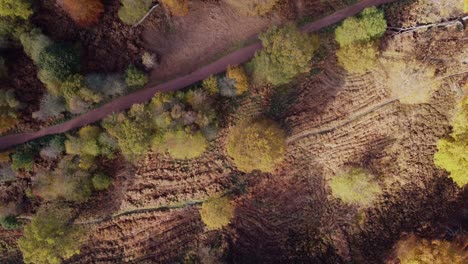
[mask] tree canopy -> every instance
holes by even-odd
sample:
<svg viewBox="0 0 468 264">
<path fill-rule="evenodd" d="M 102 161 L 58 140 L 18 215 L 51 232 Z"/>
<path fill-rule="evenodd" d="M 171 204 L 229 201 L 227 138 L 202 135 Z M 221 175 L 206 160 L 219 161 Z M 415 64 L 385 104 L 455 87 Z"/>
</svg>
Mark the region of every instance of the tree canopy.
<svg viewBox="0 0 468 264">
<path fill-rule="evenodd" d="M 228 137 L 227 148 L 228 154 L 233 158 L 235 163 L 239 170 L 246 172 L 250 172 L 254 170 L 260 170 L 264 172 L 269 172 L 273 171 L 276 165 L 283 160 L 285 145 L 285 133 L 274 121 L 267 119 L 261 119 L 251 122 L 245 121 L 232 129 Z"/>
<path fill-rule="evenodd" d="M 206 201 L 202 204 L 202 208 L 200 210 L 200 215 L 202 220 L 207 227 L 212 230 L 220 229 L 225 226 L 229 224 L 231 220 L 234 215 L 234 208 L 228 197 L 221 197 L 219 198 L 212 198 Z"/>
<path fill-rule="evenodd" d="M 92 25 L 97 24 L 101 15 L 104 11 L 104 6 L 100 0 L 82 0 L 78 1 L 74 0 L 62 0 L 61 4 L 66 13 L 73 19 L 78 26 L 83 27 L 88 27 Z"/>
<path fill-rule="evenodd" d="M 23 19 L 28 19 L 31 14 L 33 13 L 32 8 L 31 2 L 27 0 L 0 0 L 0 17 L 17 17 Z"/>
<path fill-rule="evenodd" d="M 251 63 L 253 67 L 253 73 L 256 80 L 265 81 L 275 85 L 281 85 L 289 82 L 298 74 L 310 71 L 309 63 L 315 51 L 318 47 L 319 41 L 317 37 L 301 33 L 299 29 L 294 24 L 289 24 L 283 27 L 274 26 L 264 33 L 260 34 L 260 38 L 264 48 L 259 53 L 258 51 Z"/>
</svg>

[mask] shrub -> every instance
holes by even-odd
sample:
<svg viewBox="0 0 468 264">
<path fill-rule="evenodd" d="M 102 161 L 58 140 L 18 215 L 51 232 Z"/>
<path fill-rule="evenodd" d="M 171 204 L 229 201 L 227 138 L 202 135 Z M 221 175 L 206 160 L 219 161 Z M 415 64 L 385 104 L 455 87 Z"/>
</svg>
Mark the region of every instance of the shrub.
<svg viewBox="0 0 468 264">
<path fill-rule="evenodd" d="M 143 72 L 137 69 L 134 65 L 130 65 L 127 69 L 125 75 L 125 81 L 128 87 L 133 90 L 142 88 L 148 81 L 148 79 L 147 75 Z"/>
<path fill-rule="evenodd" d="M 187 15 L 189 11 L 188 0 L 161 0 L 162 3 L 173 15 L 178 16 L 183 16 Z"/>
<path fill-rule="evenodd" d="M 88 27 L 98 23 L 100 17 L 104 11 L 104 7 L 101 0 L 82 0 L 78 1 L 74 0 L 61 0 L 61 5 L 65 11 L 79 27 Z"/>
<path fill-rule="evenodd" d="M 434 91 L 439 87 L 440 83 L 435 77 L 435 68 L 429 65 L 424 64 L 415 60 L 389 59 L 382 59 L 382 63 L 387 74 L 388 78 L 387 83 L 391 90 L 391 93 L 394 98 L 398 98 L 401 103 L 406 104 L 416 104 L 427 103 L 430 99 Z"/>
<path fill-rule="evenodd" d="M 332 195 L 336 198 L 341 199 L 344 203 L 355 204 L 361 206 L 368 206 L 374 202 L 376 197 L 382 192 L 380 187 L 373 176 L 363 170 L 358 168 L 354 168 L 347 171 L 341 174 L 337 175 L 330 180 L 329 185 L 332 191 Z"/>
<path fill-rule="evenodd" d="M 66 105 L 64 99 L 61 97 L 48 93 L 46 94 L 45 94 L 41 100 L 40 106 L 40 110 L 32 114 L 32 117 L 36 119 L 44 121 L 50 118 L 56 118 L 60 116 L 62 112 L 66 111 Z"/>
<path fill-rule="evenodd" d="M 374 43 L 367 43 L 361 44 L 350 45 L 343 47 L 338 50 L 336 54 L 339 62 L 342 67 L 346 70 L 351 73 L 359 74 L 363 74 L 372 69 L 376 67 L 377 61 L 377 57 L 379 53 Z"/>
<path fill-rule="evenodd" d="M 77 164 L 70 157 L 66 157 L 60 161 L 56 169 L 51 172 L 45 172 L 39 173 L 34 180 L 33 188 L 35 193 L 46 200 L 50 201 L 53 200 L 62 200 L 82 203 L 87 201 L 91 195 L 91 176 L 88 172 L 81 170 Z"/>
<path fill-rule="evenodd" d="M 142 56 L 142 63 L 147 69 L 151 69 L 155 66 L 157 62 L 157 58 L 155 54 L 145 51 Z"/>
<path fill-rule="evenodd" d="M 153 141 L 152 145 L 154 150 L 158 152 L 167 152 L 175 159 L 190 159 L 198 157 L 205 152 L 207 146 L 207 142 L 203 134 L 199 131 L 193 134 L 186 132 L 182 130 L 172 130 L 167 132 L 161 137 L 156 137 Z"/>
<path fill-rule="evenodd" d="M 62 135 L 55 135 L 49 142 L 46 147 L 42 148 L 40 152 L 40 156 L 44 158 L 52 159 L 56 159 L 57 158 L 64 152 L 65 148 L 64 143 L 66 138 Z"/>
<path fill-rule="evenodd" d="M 248 15 L 251 16 L 262 16 L 266 15 L 271 12 L 276 5 L 281 1 L 277 0 L 226 0 L 226 2 L 237 10 L 242 14 Z"/>
<path fill-rule="evenodd" d="M 209 93 L 209 94 L 214 95 L 219 93 L 218 82 L 216 77 L 214 76 L 210 76 L 210 77 L 204 80 L 202 84 L 202 87 L 205 88 L 203 89 Z"/>
<path fill-rule="evenodd" d="M 18 241 L 18 246 L 22 253 L 25 263 L 33 263 L 56 264 L 62 263 L 62 260 L 66 260 L 79 253 L 81 244 L 84 240 L 83 232 L 76 226 L 70 222 L 72 217 L 70 209 L 62 208 L 47 209 L 42 209 L 35 215 L 30 223 L 24 229 L 24 235 Z"/>
<path fill-rule="evenodd" d="M 466 96 L 459 104 L 456 111 L 452 125 L 453 129 L 450 137 L 439 140 L 437 147 L 437 151 L 434 156 L 434 161 L 437 166 L 446 170 L 451 173 L 449 175 L 458 186 L 462 187 L 468 183 L 468 176 L 466 169 L 468 166 L 468 96 Z"/>
<path fill-rule="evenodd" d="M 102 173 L 97 173 L 93 176 L 92 181 L 92 182 L 94 189 L 99 190 L 97 191 L 105 190 L 109 187 L 112 181 L 112 178 Z"/>
<path fill-rule="evenodd" d="M 80 67 L 80 52 L 74 47 L 68 44 L 62 44 L 53 44 L 48 46 L 40 53 L 38 61 L 39 65 L 41 68 L 43 77 L 47 80 L 54 80 L 63 81 L 69 76 L 78 71 Z"/>
<path fill-rule="evenodd" d="M 359 43 L 366 43 L 379 38 L 383 35 L 386 30 L 387 25 L 385 20 L 383 11 L 379 10 L 375 7 L 371 7 L 364 10 L 356 17 L 351 17 L 344 20 L 342 24 L 335 31 L 335 39 L 342 47 L 348 45 Z"/>
<path fill-rule="evenodd" d="M 31 150 L 30 150 L 23 148 L 17 148 L 17 150 L 12 156 L 12 164 L 11 166 L 13 170 L 18 171 L 20 170 L 31 171 L 33 167 L 34 155 Z"/>
<path fill-rule="evenodd" d="M 95 92 L 103 95 L 110 98 L 122 95 L 126 93 L 126 83 L 120 75 L 116 74 L 105 75 L 99 74 L 90 74 L 85 76 L 85 82 L 86 86 L 93 90 Z"/>
<path fill-rule="evenodd" d="M 122 4 L 122 7 L 118 10 L 118 15 L 121 21 L 128 25 L 133 25 L 137 23 L 146 13 L 150 8 L 153 2 L 152 0 L 120 0 Z"/>
<path fill-rule="evenodd" d="M 0 225 L 5 229 L 10 230 L 17 229 L 21 227 L 21 223 L 19 223 L 14 215 L 8 215 L 8 216 L 0 218 Z"/>
<path fill-rule="evenodd" d="M 0 0 L 0 17 L 8 16 L 9 17 L 18 17 L 22 19 L 28 19 L 31 14 L 33 13 L 32 8 L 30 1 L 26 0 Z"/>
<path fill-rule="evenodd" d="M 266 32 L 261 34 L 259 38 L 261 39 L 264 49 L 256 54 L 252 62 L 254 77 L 259 80 L 268 82 L 275 85 L 281 85 L 289 82 L 298 74 L 310 71 L 309 62 L 318 46 L 319 42 L 317 37 L 301 33 L 297 27 L 292 24 L 289 24 L 281 28 L 274 26 Z"/>
<path fill-rule="evenodd" d="M 5 133 L 14 128 L 19 121 L 17 117 L 17 110 L 20 106 L 20 102 L 15 99 L 14 90 L 10 89 L 8 90 L 0 89 L 0 134 Z"/>
<path fill-rule="evenodd" d="M 200 211 L 200 215 L 202 220 L 207 227 L 212 230 L 220 229 L 225 226 L 229 224 L 234 215 L 234 208 L 233 206 L 227 197 L 223 197 L 217 198 L 210 199 L 202 204 Z"/>
<path fill-rule="evenodd" d="M 249 86 L 248 82 L 248 78 L 243 68 L 238 66 L 229 66 L 227 70 L 226 76 L 231 79 L 235 81 L 236 95 L 240 95 L 244 93 L 248 90 Z"/>
<path fill-rule="evenodd" d="M 413 235 L 408 238 L 397 243 L 397 256 L 401 264 L 444 264 L 448 263 L 455 264 L 461 264 L 466 262 L 468 255 L 463 247 L 463 243 L 457 244 L 459 243 L 440 240 L 429 240 L 420 238 Z"/>
<path fill-rule="evenodd" d="M 279 162 L 283 160 L 285 144 L 285 133 L 274 121 L 267 119 L 261 119 L 251 122 L 246 121 L 233 128 L 228 137 L 227 150 L 229 156 L 233 158 L 235 163 L 239 170 L 246 172 L 250 172 L 254 170 L 260 170 L 264 172 L 271 172 Z"/>
<path fill-rule="evenodd" d="M 62 84 L 61 87 L 61 91 L 68 105 L 69 110 L 73 113 L 81 113 L 85 112 L 90 109 L 93 103 L 98 103 L 102 100 L 102 96 L 99 94 L 94 92 L 87 87 L 86 88 L 84 77 L 78 74 L 69 76 Z"/>
</svg>

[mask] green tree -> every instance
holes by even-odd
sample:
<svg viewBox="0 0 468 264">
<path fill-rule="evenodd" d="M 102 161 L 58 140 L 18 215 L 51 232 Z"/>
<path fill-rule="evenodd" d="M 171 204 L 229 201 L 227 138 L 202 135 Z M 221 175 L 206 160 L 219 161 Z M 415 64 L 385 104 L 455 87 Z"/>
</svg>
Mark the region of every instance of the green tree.
<svg viewBox="0 0 468 264">
<path fill-rule="evenodd" d="M 335 39 L 342 47 L 348 45 L 359 43 L 366 43 L 379 38 L 385 33 L 387 26 L 383 11 L 379 10 L 375 7 L 371 7 L 364 10 L 356 17 L 351 17 L 344 20 L 342 24 L 335 31 Z"/>
<path fill-rule="evenodd" d="M 251 63 L 253 67 L 253 72 L 255 80 L 266 81 L 275 85 L 280 85 L 290 82 L 297 74 L 308 72 L 310 69 L 309 63 L 313 55 L 319 44 L 319 39 L 315 36 L 311 36 L 301 33 L 299 29 L 293 24 L 289 24 L 283 27 L 274 26 L 264 33 L 260 34 L 260 38 L 262 42 L 264 49 L 257 53 Z"/>
<path fill-rule="evenodd" d="M 139 89 L 143 87 L 148 81 L 148 76 L 143 72 L 137 69 L 134 65 L 130 65 L 127 69 L 125 73 L 125 81 L 128 87 L 133 90 Z"/>
<path fill-rule="evenodd" d="M 53 44 L 46 47 L 43 50 L 39 55 L 38 63 L 40 67 L 43 72 L 43 77 L 50 80 L 54 80 L 63 81 L 69 76 L 78 71 L 80 67 L 80 52 L 74 46 L 67 44 L 62 43 L 60 44 Z"/>
<path fill-rule="evenodd" d="M 374 202 L 376 197 L 382 192 L 380 187 L 373 176 L 364 170 L 359 168 L 353 168 L 341 174 L 335 176 L 330 180 L 329 185 L 332 191 L 332 195 L 337 198 L 341 199 L 343 202 L 351 204 L 356 204 L 360 206 L 368 206 Z"/>
<path fill-rule="evenodd" d="M 215 230 L 220 229 L 225 226 L 229 224 L 234 215 L 234 207 L 228 198 L 229 197 L 222 197 L 220 198 L 213 198 L 206 201 L 202 204 L 200 211 L 200 215 L 202 220 L 207 227 L 211 230 Z"/>
<path fill-rule="evenodd" d="M 152 146 L 154 151 L 161 152 L 168 152 L 173 158 L 178 159 L 190 159 L 198 157 L 205 152 L 208 143 L 203 134 L 199 131 L 195 133 L 188 133 L 185 131 L 180 129 L 178 130 L 170 130 L 166 132 L 163 136 L 157 136 L 153 141 Z"/>
<path fill-rule="evenodd" d="M 35 63 L 39 63 L 39 57 L 44 49 L 52 44 L 52 42 L 46 35 L 42 34 L 41 30 L 37 28 L 31 29 L 33 30 L 23 32 L 19 38 L 25 52 Z"/>
<path fill-rule="evenodd" d="M 118 15 L 121 21 L 128 25 L 133 25 L 137 23 L 146 13 L 150 8 L 153 2 L 152 0 L 120 0 L 121 4 L 122 2 L 122 7 L 118 10 Z"/>
<path fill-rule="evenodd" d="M 80 246 L 83 241 L 83 232 L 76 226 L 71 223 L 71 210 L 66 208 L 61 208 L 45 209 L 41 208 L 37 214 L 32 220 L 24 229 L 24 235 L 18 241 L 18 245 L 22 253 L 25 263 L 44 264 L 59 264 L 80 252 Z"/>
<path fill-rule="evenodd" d="M 233 128 L 228 137 L 227 148 L 228 155 L 235 160 L 234 161 L 239 170 L 246 172 L 250 172 L 254 170 L 260 170 L 264 172 L 269 172 L 273 171 L 276 165 L 283 160 L 284 156 L 285 142 L 285 133 L 274 121 L 267 119 L 260 119 L 252 122 L 246 121 Z"/>
<path fill-rule="evenodd" d="M 20 227 L 21 227 L 21 223 L 19 222 L 18 221 L 14 215 L 8 215 L 8 216 L 0 218 L 0 224 L 3 228 L 8 230 L 17 229 Z"/>
<path fill-rule="evenodd" d="M 18 17 L 24 19 L 28 19 L 31 14 L 33 13 L 32 8 L 30 1 L 26 0 L 0 0 L 0 17 L 8 16 L 9 17 Z"/>
<path fill-rule="evenodd" d="M 377 58 L 379 53 L 375 43 L 365 43 L 363 44 L 357 44 L 345 46 L 340 48 L 336 53 L 339 62 L 342 67 L 349 72 L 357 74 L 362 74 L 374 68 L 377 64 Z"/>
<path fill-rule="evenodd" d="M 468 170 L 467 172 L 468 164 L 468 96 L 466 96 L 459 104 L 456 111 L 452 125 L 453 129 L 450 137 L 439 140 L 437 147 L 437 151 L 434 156 L 434 161 L 437 166 L 446 170 L 451 173 L 449 175 L 458 186 L 462 187 L 468 184 Z"/>
<path fill-rule="evenodd" d="M 92 183 L 94 188 L 99 191 L 108 189 L 108 188 L 112 182 L 112 178 L 103 173 L 99 172 L 95 174 L 92 179 Z"/>
</svg>

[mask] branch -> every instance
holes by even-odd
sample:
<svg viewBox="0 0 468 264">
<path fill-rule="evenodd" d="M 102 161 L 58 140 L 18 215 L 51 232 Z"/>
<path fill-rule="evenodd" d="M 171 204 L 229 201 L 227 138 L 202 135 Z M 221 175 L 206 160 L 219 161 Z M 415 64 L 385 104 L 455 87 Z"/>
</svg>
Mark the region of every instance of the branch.
<svg viewBox="0 0 468 264">
<path fill-rule="evenodd" d="M 395 34 L 398 34 L 412 32 L 421 29 L 425 29 L 435 27 L 443 27 L 453 25 L 461 25 L 463 28 L 463 24 L 461 21 L 468 19 L 468 16 L 463 17 L 459 17 L 454 19 L 450 21 L 429 24 L 405 28 L 391 27 L 387 28 L 395 32 Z"/>
<path fill-rule="evenodd" d="M 135 25 L 131 26 L 134 27 L 135 27 L 142 23 L 150 14 L 155 8 L 159 6 L 159 3 L 155 5 L 139 20 Z"/>
</svg>

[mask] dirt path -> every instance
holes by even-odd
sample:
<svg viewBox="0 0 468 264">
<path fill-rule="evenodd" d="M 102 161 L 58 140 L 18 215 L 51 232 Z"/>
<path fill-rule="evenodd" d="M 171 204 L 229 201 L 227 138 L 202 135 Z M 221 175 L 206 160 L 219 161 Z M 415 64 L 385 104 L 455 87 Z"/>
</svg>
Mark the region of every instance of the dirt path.
<svg viewBox="0 0 468 264">
<path fill-rule="evenodd" d="M 0 138 L 0 150 L 4 150 L 16 145 L 38 138 L 48 135 L 63 133 L 69 130 L 81 127 L 98 121 L 112 113 L 125 110 L 138 103 L 142 103 L 152 98 L 156 92 L 173 91 L 178 90 L 200 81 L 212 75 L 224 72 L 229 65 L 236 65 L 245 63 L 253 57 L 256 51 L 262 48 L 261 42 L 257 42 L 228 55 L 187 75 L 175 79 L 116 99 L 100 107 L 61 124 L 42 129 L 36 132 L 16 134 L 5 136 Z M 346 8 L 324 18 L 308 24 L 303 27 L 303 32 L 313 32 L 338 22 L 348 17 L 355 15 L 365 8 L 396 1 L 394 0 L 363 0 L 352 6 Z"/>
</svg>

